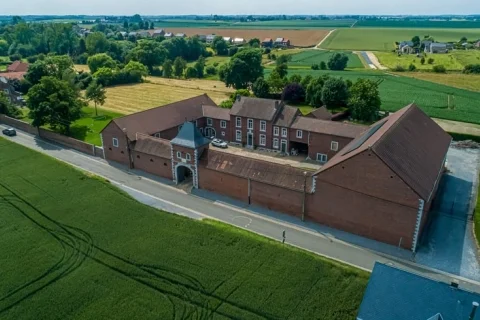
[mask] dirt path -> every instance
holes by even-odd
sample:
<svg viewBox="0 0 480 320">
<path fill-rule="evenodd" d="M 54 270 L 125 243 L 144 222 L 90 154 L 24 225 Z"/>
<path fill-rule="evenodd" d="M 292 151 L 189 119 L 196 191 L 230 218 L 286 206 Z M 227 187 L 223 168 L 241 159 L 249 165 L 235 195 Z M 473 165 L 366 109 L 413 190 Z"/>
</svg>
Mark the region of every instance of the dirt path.
<svg viewBox="0 0 480 320">
<path fill-rule="evenodd" d="M 335 29 L 334 29 L 330 31 L 329 32 L 314 48 L 314 49 L 321 50 L 325 50 L 321 48 L 320 49 L 321 44 L 334 32 L 337 30 Z"/>
<path fill-rule="evenodd" d="M 367 51 L 365 52 L 368 57 L 372 63 L 372 64 L 376 67 L 371 69 L 376 69 L 374 68 L 381 70 L 387 70 L 389 69 L 382 65 L 381 64 L 378 59 L 373 52 Z"/>
<path fill-rule="evenodd" d="M 442 127 L 445 131 L 450 132 L 465 134 L 480 136 L 480 125 L 455 121 L 440 119 L 435 118 L 434 121 Z"/>
</svg>

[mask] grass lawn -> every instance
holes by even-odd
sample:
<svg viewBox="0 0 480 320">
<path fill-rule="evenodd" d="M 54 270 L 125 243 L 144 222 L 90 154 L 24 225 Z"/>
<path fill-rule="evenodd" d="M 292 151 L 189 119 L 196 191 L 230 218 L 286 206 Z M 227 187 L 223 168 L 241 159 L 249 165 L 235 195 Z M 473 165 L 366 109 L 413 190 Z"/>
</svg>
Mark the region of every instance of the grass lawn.
<svg viewBox="0 0 480 320">
<path fill-rule="evenodd" d="M 0 284 L 0 319 L 250 319 L 310 319 L 337 320 L 354 319 L 369 278 L 367 273 L 223 224 L 207 221 L 201 222 L 166 213 L 139 203 L 108 183 L 86 175 L 67 165 L 1 138 L 0 147 L 2 151 L 0 177 L 0 264 L 2 268 L 2 280 Z"/>
<path fill-rule="evenodd" d="M 326 74 L 354 81 L 359 78 L 365 78 L 377 81 L 384 80 L 380 85 L 380 94 L 382 101 L 382 109 L 389 111 L 396 111 L 410 103 L 414 102 L 430 116 L 437 118 L 480 124 L 480 93 L 456 88 L 440 84 L 407 77 L 386 74 L 379 71 L 317 71 L 305 69 L 289 69 L 288 77 L 294 74 L 298 74 L 303 77 L 309 74 L 315 77 Z M 447 107 L 448 99 L 448 95 L 455 95 L 455 109 L 450 109 Z M 272 68 L 265 68 L 266 77 L 271 72 Z"/>
<path fill-rule="evenodd" d="M 323 62 L 327 63 L 332 55 L 339 51 L 315 50 L 304 50 L 303 52 L 297 53 L 292 56 L 292 60 L 288 63 L 289 67 L 301 67 L 310 68 L 314 64 L 320 64 L 323 60 Z M 352 69 L 359 68 L 357 69 L 362 69 L 365 67 L 357 55 L 351 52 L 340 52 L 346 54 L 349 59 L 348 63 L 347 68 Z"/>
<path fill-rule="evenodd" d="M 457 88 L 465 89 L 480 92 L 480 75 L 468 75 L 460 73 L 455 73 L 439 74 L 428 72 L 402 72 L 401 75 L 429 81 L 438 83 Z"/>
<path fill-rule="evenodd" d="M 478 38 L 479 33 L 478 29 L 427 29 L 421 28 L 417 29 L 399 28 L 391 28 L 387 29 L 379 28 L 346 28 L 342 29 L 338 29 L 332 34 L 322 43 L 321 47 L 325 49 L 336 50 L 361 50 L 384 51 L 392 51 L 395 47 L 394 43 L 412 39 L 416 34 L 421 38 L 426 35 L 432 36 L 437 41 L 459 41 L 464 35 L 468 39 L 474 39 Z"/>
</svg>

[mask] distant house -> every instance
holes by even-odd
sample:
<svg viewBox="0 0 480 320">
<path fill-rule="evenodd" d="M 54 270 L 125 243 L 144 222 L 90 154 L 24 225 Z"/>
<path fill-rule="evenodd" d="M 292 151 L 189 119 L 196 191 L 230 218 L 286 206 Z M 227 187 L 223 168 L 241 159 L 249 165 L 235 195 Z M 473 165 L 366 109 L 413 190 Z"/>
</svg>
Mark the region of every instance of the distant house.
<svg viewBox="0 0 480 320">
<path fill-rule="evenodd" d="M 15 61 L 10 65 L 7 68 L 7 72 L 27 72 L 29 67 L 29 64 L 18 60 L 16 61 Z"/>
<path fill-rule="evenodd" d="M 151 36 L 156 37 L 165 36 L 165 30 L 163 29 L 156 29 L 153 33 L 153 35 Z"/>
<path fill-rule="evenodd" d="M 140 31 L 139 33 L 138 31 L 138 36 L 141 37 L 145 38 L 150 37 L 151 37 L 151 35 L 149 31 Z"/>
<path fill-rule="evenodd" d="M 479 41 L 475 43 L 474 46 L 474 47 L 479 48 L 480 48 L 480 41 Z"/>
<path fill-rule="evenodd" d="M 184 33 L 179 33 L 175 34 L 175 37 L 180 38 L 185 38 L 186 36 L 186 34 Z"/>
<path fill-rule="evenodd" d="M 230 37 L 223 37 L 223 40 L 227 42 L 227 43 L 231 43 L 232 42 L 232 38 Z"/>
<path fill-rule="evenodd" d="M 136 37 L 137 36 L 137 32 L 132 32 L 134 31 L 128 33 L 128 37 Z"/>
<path fill-rule="evenodd" d="M 461 289 L 457 283 L 445 283 L 377 262 L 371 275 L 356 320 L 383 320 L 387 319 L 404 320 L 429 320 L 470 319 L 475 320 L 480 319 L 480 315 L 477 311 L 480 300 L 480 294 Z"/>
<path fill-rule="evenodd" d="M 270 38 L 265 38 L 262 42 L 262 47 L 271 48 L 273 45 L 273 40 Z"/>
<path fill-rule="evenodd" d="M 128 33 L 124 31 L 118 33 L 120 34 L 120 35 L 125 38 L 126 36 L 127 38 Z"/>
<path fill-rule="evenodd" d="M 414 43 L 411 41 L 401 41 L 398 48 L 399 50 L 399 52 L 403 53 L 410 54 L 414 52 Z"/>
<path fill-rule="evenodd" d="M 22 104 L 24 100 L 23 99 L 20 93 L 16 92 L 14 88 L 11 84 L 9 80 L 1 74 L 0 75 L 0 92 L 4 92 L 11 102 L 15 104 Z"/>
<path fill-rule="evenodd" d="M 429 47 L 433 42 L 434 41 L 428 40 L 422 40 L 421 42 L 421 46 L 424 48 Z"/>
<path fill-rule="evenodd" d="M 447 53 L 448 51 L 447 44 L 445 43 L 432 43 L 430 46 L 425 48 L 425 52 L 428 53 L 434 54 L 435 53 Z"/>
<path fill-rule="evenodd" d="M 274 41 L 274 45 L 277 46 L 283 46 L 283 44 L 284 38 L 278 38 Z"/>
<path fill-rule="evenodd" d="M 282 43 L 282 46 L 287 47 L 291 46 L 290 45 L 290 40 L 288 39 L 284 39 Z"/>
<path fill-rule="evenodd" d="M 199 35 L 201 34 L 197 35 L 198 39 L 203 42 L 206 42 L 206 37 L 208 36 L 204 35 Z"/>
<path fill-rule="evenodd" d="M 167 33 L 165 33 L 164 37 L 167 38 L 173 38 L 174 37 L 173 33 L 169 32 Z"/>
<path fill-rule="evenodd" d="M 206 36 L 206 43 L 213 43 L 214 40 L 216 36 L 215 34 L 210 34 Z"/>
<path fill-rule="evenodd" d="M 245 43 L 245 39 L 243 38 L 234 38 L 233 43 L 236 45 L 240 45 Z"/>
</svg>

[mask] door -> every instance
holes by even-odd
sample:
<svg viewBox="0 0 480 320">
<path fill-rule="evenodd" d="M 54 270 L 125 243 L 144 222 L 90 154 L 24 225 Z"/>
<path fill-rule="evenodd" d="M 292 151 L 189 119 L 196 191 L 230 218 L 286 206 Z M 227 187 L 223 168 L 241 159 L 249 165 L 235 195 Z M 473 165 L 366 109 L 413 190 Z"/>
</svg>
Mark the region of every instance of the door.
<svg viewBox="0 0 480 320">
<path fill-rule="evenodd" d="M 216 132 L 214 128 L 208 127 L 205 130 L 205 136 L 209 138 L 213 137 L 216 138 Z"/>
<path fill-rule="evenodd" d="M 287 153 L 287 142 L 286 140 L 282 140 L 281 143 L 281 152 L 283 153 Z"/>
<path fill-rule="evenodd" d="M 247 133 L 247 147 L 253 147 L 253 133 Z"/>
</svg>

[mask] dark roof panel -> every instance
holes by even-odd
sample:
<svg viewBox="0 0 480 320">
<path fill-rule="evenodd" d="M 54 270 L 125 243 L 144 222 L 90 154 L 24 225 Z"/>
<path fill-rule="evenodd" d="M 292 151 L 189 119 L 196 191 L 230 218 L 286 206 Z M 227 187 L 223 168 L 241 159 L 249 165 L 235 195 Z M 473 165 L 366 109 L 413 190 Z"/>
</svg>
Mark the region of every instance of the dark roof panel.
<svg viewBox="0 0 480 320">
<path fill-rule="evenodd" d="M 194 149 L 209 144 L 210 140 L 201 133 L 193 122 L 185 122 L 180 130 L 178 134 L 171 142 L 172 145 L 176 145 Z"/>
<path fill-rule="evenodd" d="M 136 142 L 133 150 L 139 152 L 160 157 L 168 159 L 171 159 L 171 146 L 169 141 L 164 139 L 151 137 L 151 136 L 140 134 L 138 133 Z"/>
<path fill-rule="evenodd" d="M 239 96 L 233 105 L 230 114 L 236 116 L 262 120 L 272 121 L 279 110 L 283 103 L 277 100 L 255 98 L 245 97 Z"/>
<path fill-rule="evenodd" d="M 293 122 L 296 118 L 296 117 L 300 115 L 298 108 L 285 105 L 281 110 L 277 116 L 274 123 L 275 126 L 286 127 L 290 127 Z"/>
<path fill-rule="evenodd" d="M 203 116 L 209 118 L 223 120 L 230 121 L 230 111 L 229 109 L 221 108 L 216 106 L 204 105 L 203 108 Z"/>
<path fill-rule="evenodd" d="M 337 136 L 351 138 L 356 138 L 369 127 L 357 125 L 346 123 L 323 120 L 307 117 L 297 117 L 293 124 L 292 124 L 291 128 L 296 129 L 312 132 Z"/>
<path fill-rule="evenodd" d="M 332 118 L 332 114 L 324 107 L 320 107 L 309 113 L 308 116 L 314 118 L 322 120 L 331 120 Z"/>
</svg>

